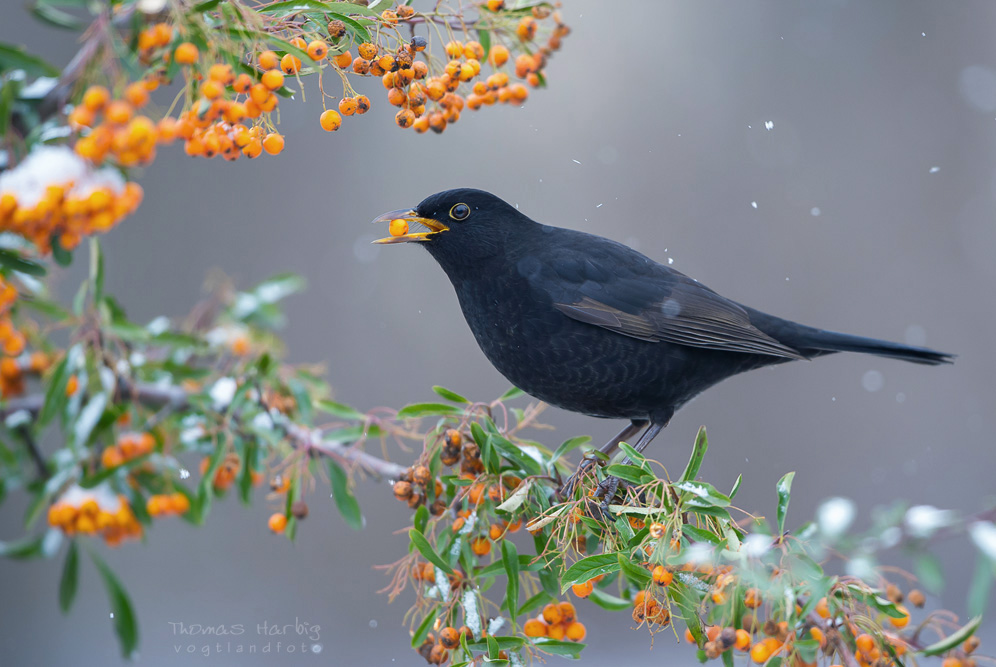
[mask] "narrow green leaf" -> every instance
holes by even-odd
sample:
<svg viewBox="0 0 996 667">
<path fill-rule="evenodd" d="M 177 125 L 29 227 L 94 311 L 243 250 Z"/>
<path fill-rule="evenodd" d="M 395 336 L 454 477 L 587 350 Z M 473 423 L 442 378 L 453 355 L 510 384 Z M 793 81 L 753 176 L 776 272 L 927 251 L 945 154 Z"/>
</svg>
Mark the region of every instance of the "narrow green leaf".
<svg viewBox="0 0 996 667">
<path fill-rule="evenodd" d="M 968 613 L 974 616 L 980 616 L 986 611 L 994 581 L 994 566 L 985 555 L 980 553 L 977 557 L 976 569 L 970 584 L 967 605 Z"/>
<path fill-rule="evenodd" d="M 502 395 L 498 400 L 503 402 L 509 400 L 525 395 L 525 392 L 518 388 L 513 386 Z"/>
<path fill-rule="evenodd" d="M 561 594 L 575 584 L 582 584 L 599 575 L 618 571 L 621 566 L 619 560 L 625 556 L 615 553 L 607 553 L 586 557 L 573 564 L 561 577 Z"/>
<path fill-rule="evenodd" d="M 48 380 L 48 384 L 46 388 L 44 401 L 37 422 L 39 431 L 50 422 L 55 415 L 61 412 L 66 402 L 66 388 L 70 373 L 67 369 L 69 358 L 74 356 L 72 347 L 66 355 L 55 368 Z"/>
<path fill-rule="evenodd" d="M 444 387 L 435 384 L 432 388 L 435 393 L 445 399 L 460 404 L 469 404 L 472 402 L 463 396 Z"/>
<path fill-rule="evenodd" d="M 59 76 L 59 70 L 42 59 L 34 55 L 27 53 L 23 47 L 0 42 L 0 73 L 14 69 L 24 70 L 30 77 L 39 75 L 52 77 Z"/>
<path fill-rule="evenodd" d="M 621 570 L 628 580 L 640 588 L 645 588 L 649 583 L 651 579 L 650 573 L 643 567 L 632 562 L 630 558 L 624 553 L 618 553 L 617 556 L 619 565 Z"/>
<path fill-rule="evenodd" d="M 479 42 L 483 46 L 484 56 L 479 60 L 482 62 L 487 62 L 487 58 L 490 51 L 491 46 L 490 31 L 482 28 L 477 30 Z"/>
<path fill-rule="evenodd" d="M 77 544 L 75 540 L 71 540 L 64 562 L 59 587 L 59 601 L 61 612 L 66 613 L 70 610 L 78 589 L 78 582 L 79 564 Z"/>
<path fill-rule="evenodd" d="M 64 11 L 45 2 L 36 2 L 31 7 L 31 13 L 43 22 L 56 27 L 74 30 L 79 30 L 83 28 L 85 24 L 76 17 Z"/>
<path fill-rule="evenodd" d="M 917 577 L 926 589 L 933 594 L 938 595 L 944 587 L 944 578 L 940 562 L 935 555 L 927 553 L 922 553 L 917 555 L 914 561 L 914 570 Z"/>
<path fill-rule="evenodd" d="M 424 533 L 429 517 L 429 513 L 428 509 L 425 505 L 421 505 L 415 512 L 413 523 L 415 529 L 420 533 Z"/>
<path fill-rule="evenodd" d="M 506 594 L 506 606 L 514 624 L 518 605 L 519 579 L 518 558 L 516 546 L 510 539 L 503 539 L 501 543 L 502 560 L 507 577 Z"/>
<path fill-rule="evenodd" d="M 925 648 L 919 652 L 921 655 L 928 656 L 940 655 L 960 645 L 972 635 L 977 630 L 980 625 L 982 620 L 982 616 L 977 616 L 972 619 L 964 626 L 957 631 L 949 635 L 945 638 Z"/>
<path fill-rule="evenodd" d="M 541 608 L 556 599 L 545 591 L 540 591 L 540 592 L 528 599 L 518 610 L 518 615 L 525 615 Z"/>
<path fill-rule="evenodd" d="M 708 441 L 705 427 L 701 426 L 697 433 L 690 458 L 682 475 L 679 479 L 679 482 L 693 481 L 697 476 L 708 448 Z"/>
<path fill-rule="evenodd" d="M 734 484 L 729 495 L 731 501 L 734 499 L 741 486 L 742 482 L 743 476 L 744 475 L 740 474 Z"/>
<path fill-rule="evenodd" d="M 546 638 L 537 638 L 533 640 L 533 644 L 543 651 L 551 654 L 571 657 L 579 660 L 581 651 L 586 647 L 586 644 L 570 641 L 558 640 Z"/>
<path fill-rule="evenodd" d="M 90 556 L 100 573 L 110 601 L 115 630 L 121 647 L 123 656 L 127 659 L 133 655 L 137 647 L 139 638 L 137 622 L 131 602 L 127 593 L 108 565 L 94 553 L 90 551 Z"/>
<path fill-rule="evenodd" d="M 790 500 L 792 482 L 794 478 L 795 472 L 789 472 L 782 477 L 779 481 L 776 488 L 778 497 L 777 514 L 777 520 L 779 536 L 784 535 L 784 527 L 785 519 Z"/>
<path fill-rule="evenodd" d="M 698 481 L 684 481 L 672 485 L 672 487 L 688 494 L 690 497 L 687 503 L 692 503 L 697 502 L 705 506 L 718 507 L 728 507 L 730 504 L 730 498 L 717 490 L 709 483 Z"/>
<path fill-rule="evenodd" d="M 499 660 L 500 649 L 501 650 L 497 641 L 493 636 L 489 635 L 486 639 L 487 641 L 487 656 L 490 661 Z"/>
<path fill-rule="evenodd" d="M 632 608 L 632 602 L 610 594 L 596 587 L 589 596 L 588 599 L 598 606 L 610 611 L 619 611 Z"/>
<path fill-rule="evenodd" d="M 642 453 L 639 452 L 626 442 L 619 443 L 619 447 L 630 460 L 640 465 L 645 464 L 646 460 Z"/>
<path fill-rule="evenodd" d="M 607 475 L 616 477 L 625 481 L 635 484 L 642 484 L 646 481 L 653 479 L 653 476 L 638 466 L 626 464 L 614 464 L 607 467 L 605 471 Z"/>
<path fill-rule="evenodd" d="M 556 463 L 559 459 L 571 451 L 591 441 L 590 436 L 577 436 L 564 441 L 554 452 L 550 460 L 550 464 L 551 466 Z"/>
<path fill-rule="evenodd" d="M 0 541 L 0 557 L 16 559 L 26 559 L 36 557 L 42 555 L 42 548 L 43 536 L 29 536 L 12 541 Z"/>
<path fill-rule="evenodd" d="M 23 273 L 34 276 L 44 276 L 47 272 L 46 268 L 41 264 L 23 257 L 16 252 L 6 249 L 0 249 L 0 266 Z"/>
<path fill-rule="evenodd" d="M 99 240 L 96 236 L 90 239 L 90 277 L 93 287 L 93 301 L 98 302 L 103 299 L 104 283 L 104 263 Z"/>
<path fill-rule="evenodd" d="M 72 263 L 73 256 L 72 252 L 62 247 L 60 239 L 58 234 L 53 234 L 51 238 L 52 254 L 53 258 L 59 266 L 66 267 Z"/>
<path fill-rule="evenodd" d="M 422 533 L 413 529 L 409 529 L 409 536 L 412 543 L 419 552 L 430 562 L 441 569 L 448 574 L 453 574 L 453 570 L 446 561 L 439 556 Z"/>
<path fill-rule="evenodd" d="M 332 459 L 327 458 L 334 501 L 340 513 L 351 528 L 359 531 L 363 526 L 363 520 L 358 501 L 349 489 L 348 482 L 348 477 L 342 467 Z"/>
<path fill-rule="evenodd" d="M 450 405 L 441 403 L 417 403 L 406 406 L 397 412 L 397 417 L 400 419 L 440 415 L 445 416 L 459 414 L 460 410 Z"/>
<path fill-rule="evenodd" d="M 413 648 L 419 648 L 426 638 L 434 622 L 436 617 L 431 614 L 429 614 L 419 625 L 412 637 L 411 644 Z"/>
</svg>

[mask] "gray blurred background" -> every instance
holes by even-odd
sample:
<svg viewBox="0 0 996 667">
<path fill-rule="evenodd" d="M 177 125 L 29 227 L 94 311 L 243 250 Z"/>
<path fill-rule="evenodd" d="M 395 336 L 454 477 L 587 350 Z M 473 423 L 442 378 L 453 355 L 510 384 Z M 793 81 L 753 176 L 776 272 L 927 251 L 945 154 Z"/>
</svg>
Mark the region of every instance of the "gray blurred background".
<svg viewBox="0 0 996 667">
<path fill-rule="evenodd" d="M 348 118 L 333 136 L 318 128 L 315 83 L 308 81 L 309 104 L 283 102 L 279 111 L 288 147 L 281 156 L 231 164 L 186 158 L 179 147 L 167 149 L 141 177 L 147 203 L 106 239 L 108 287 L 139 321 L 183 313 L 199 296 L 206 273 L 218 267 L 246 287 L 276 272 L 293 270 L 307 277 L 311 288 L 288 303 L 290 361 L 324 361 L 339 400 L 363 409 L 429 399 L 433 383 L 485 400 L 508 388 L 475 346 L 447 279 L 427 254 L 412 246 L 373 248 L 367 221 L 385 210 L 410 206 L 437 190 L 470 185 L 495 192 L 540 221 L 591 231 L 629 244 L 739 301 L 808 324 L 930 346 L 961 355 L 953 367 L 929 368 L 851 354 L 737 376 L 682 409 L 651 451 L 672 469 L 683 465 L 697 427 L 707 424 L 712 447 L 701 476 L 723 489 L 744 473 L 738 505 L 757 514 L 773 514 L 777 478 L 797 470 L 789 524 L 799 525 L 830 495 L 856 499 L 866 520 L 871 507 L 898 499 L 967 511 L 979 510 L 994 491 L 996 408 L 994 355 L 996 252 L 996 2 L 771 1 L 618 3 L 564 0 L 564 16 L 574 31 L 548 66 L 549 90 L 533 92 L 525 107 L 472 111 L 440 137 L 397 130 L 378 80 L 361 87 L 375 102 L 367 117 Z M 141 621 L 141 665 L 418 664 L 401 623 L 411 595 L 390 604 L 375 591 L 388 583 L 371 565 L 392 562 L 405 551 L 408 514 L 384 486 L 366 482 L 357 490 L 368 524 L 360 534 L 348 530 L 321 489 L 308 498 L 313 509 L 295 544 L 268 534 L 264 498 L 246 511 L 232 497 L 214 508 L 208 529 L 196 530 L 177 520 L 158 521 L 146 544 L 130 544 L 106 555 L 130 591 Z M 58 613 L 58 563 L 0 561 L 0 663 L 113 665 L 120 660 L 98 574 L 85 562 L 79 599 L 68 617 Z M 244 656 L 174 634 L 173 624 L 295 623 L 319 624 L 322 653 Z M 579 616 L 590 628 L 585 663 L 623 659 L 634 666 L 694 658 L 664 633 L 654 641 L 630 630 L 628 614 L 611 615 L 582 603 Z M 62 33 L 36 26 L 18 7 L 5 8 L 0 36 L 65 62 L 76 47 Z M 962 540 L 941 549 L 951 583 L 938 603 L 961 612 L 975 558 Z M 555 443 L 578 433 L 607 439 L 620 425 L 549 410 L 545 418 L 557 431 L 534 434 Z M 12 497 L 0 511 L 0 540 L 17 537 L 24 504 Z M 983 645 L 996 645 L 996 625 L 986 622 Z M 70 295 L 74 276 L 66 276 L 61 291 Z"/>
</svg>

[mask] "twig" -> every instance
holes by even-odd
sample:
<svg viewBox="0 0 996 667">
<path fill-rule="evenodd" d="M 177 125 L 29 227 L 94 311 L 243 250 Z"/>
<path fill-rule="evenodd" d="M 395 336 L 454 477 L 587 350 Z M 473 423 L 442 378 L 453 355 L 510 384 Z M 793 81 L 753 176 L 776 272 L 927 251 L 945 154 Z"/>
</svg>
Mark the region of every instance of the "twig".
<svg viewBox="0 0 996 667">
<path fill-rule="evenodd" d="M 46 462 L 39 449 L 36 441 L 28 428 L 22 425 L 16 430 L 22 440 L 37 469 L 40 479 L 47 479 L 50 475 Z"/>
</svg>

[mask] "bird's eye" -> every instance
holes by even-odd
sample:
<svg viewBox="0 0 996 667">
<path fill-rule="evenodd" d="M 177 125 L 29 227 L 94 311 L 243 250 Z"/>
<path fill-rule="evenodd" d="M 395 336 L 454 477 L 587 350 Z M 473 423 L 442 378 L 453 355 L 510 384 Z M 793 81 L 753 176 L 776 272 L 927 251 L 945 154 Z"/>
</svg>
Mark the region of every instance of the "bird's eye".
<svg viewBox="0 0 996 667">
<path fill-rule="evenodd" d="M 463 220 L 469 217 L 471 211 L 469 206 L 463 203 L 458 203 L 451 208 L 449 214 L 452 219 L 457 220 Z"/>
</svg>

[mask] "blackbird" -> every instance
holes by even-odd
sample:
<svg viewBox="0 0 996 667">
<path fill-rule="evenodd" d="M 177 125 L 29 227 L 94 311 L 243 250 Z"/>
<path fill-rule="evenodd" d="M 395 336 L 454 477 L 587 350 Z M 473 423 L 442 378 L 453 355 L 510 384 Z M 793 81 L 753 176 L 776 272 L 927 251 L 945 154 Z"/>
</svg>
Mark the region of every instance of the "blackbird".
<svg viewBox="0 0 996 667">
<path fill-rule="evenodd" d="M 641 452 L 667 424 L 676 410 L 705 389 L 737 373 L 794 360 L 806 360 L 840 351 L 865 353 L 928 365 L 951 363 L 954 355 L 923 348 L 818 329 L 766 314 L 725 298 L 703 284 L 620 243 L 591 234 L 540 224 L 489 192 L 473 189 L 452 189 L 427 197 L 415 209 L 391 211 L 373 222 L 406 221 L 390 226 L 392 235 L 374 243 L 419 243 L 436 259 L 454 286 L 464 315 L 482 351 L 501 374 L 522 391 L 559 408 L 601 418 L 627 419 L 630 423 L 600 450 L 607 454 L 643 430 L 634 447 Z"/>
</svg>

